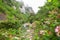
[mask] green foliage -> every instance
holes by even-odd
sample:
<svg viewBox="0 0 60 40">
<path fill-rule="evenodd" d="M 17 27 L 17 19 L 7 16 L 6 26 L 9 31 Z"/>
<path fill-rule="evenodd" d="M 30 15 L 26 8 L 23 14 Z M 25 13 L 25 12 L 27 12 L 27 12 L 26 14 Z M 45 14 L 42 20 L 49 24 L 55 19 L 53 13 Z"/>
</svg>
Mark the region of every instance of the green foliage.
<svg viewBox="0 0 60 40">
<path fill-rule="evenodd" d="M 13 20 L 15 21 L 13 21 L 11 20 L 6 22 L 1 22 L 0 24 L 0 28 L 8 28 L 6 29 L 12 28 L 16 28 L 16 29 L 21 26 L 18 25 L 18 21 Z"/>
<path fill-rule="evenodd" d="M 40 35 L 39 37 L 41 38 L 39 40 L 60 40 L 55 31 L 55 28 L 56 26 L 60 25 L 60 21 L 57 20 L 60 20 L 59 18 L 60 18 L 60 17 L 59 17 L 60 15 L 59 14 L 60 14 L 59 10 L 60 10 L 59 6 L 60 7 L 59 5 L 60 4 L 59 2 L 60 2 L 59 0 L 48 0 L 47 3 L 45 4 L 45 6 L 42 7 L 39 7 L 40 9 L 37 14 L 37 12 L 36 18 L 38 22 L 38 19 L 41 19 L 39 20 L 40 22 L 39 26 L 37 26 L 38 28 L 36 28 L 36 30 L 39 29 L 39 30 L 44 30 L 47 31 L 45 35 Z M 49 31 L 51 31 L 51 34 L 48 33 Z M 59 16 L 58 15 L 59 15 Z M 40 26 L 40 27 L 39 26 Z M 38 32 L 39 33 L 39 32 Z"/>
<path fill-rule="evenodd" d="M 15 0 L 0 0 L 0 13 L 3 14 L 1 13 L 6 14 L 7 18 L 6 20 L 1 20 L 0 23 L 0 40 L 29 40 L 29 38 L 26 38 L 28 34 L 26 34 L 29 33 L 29 32 L 29 30 L 31 30 L 34 31 L 32 34 L 33 34 L 32 37 L 33 35 L 32 39 L 35 40 L 60 40 L 60 39 L 59 35 L 58 37 L 55 31 L 56 26 L 60 25 L 60 1 L 58 0 L 47 0 L 47 2 L 43 7 L 39 7 L 40 9 L 36 15 L 35 14 L 31 14 L 27 13 L 25 14 L 21 13 L 19 7 L 20 7 L 24 4 L 22 3 L 20 3 Z M 32 27 L 28 27 L 29 28 L 27 29 L 27 27 L 24 27 L 23 26 L 24 23 L 29 23 L 27 22 L 31 23 L 31 26 L 34 22 L 37 23 L 33 26 L 37 25 L 35 26 L 37 27 L 33 27 L 32 25 Z M 40 31 L 44 31 L 43 32 L 41 35 Z M 14 10 L 14 5 L 16 7 Z M 30 33 L 32 32 L 30 31 L 30 32 Z M 28 32 L 27 31 L 28 30 L 28 31 Z"/>
</svg>

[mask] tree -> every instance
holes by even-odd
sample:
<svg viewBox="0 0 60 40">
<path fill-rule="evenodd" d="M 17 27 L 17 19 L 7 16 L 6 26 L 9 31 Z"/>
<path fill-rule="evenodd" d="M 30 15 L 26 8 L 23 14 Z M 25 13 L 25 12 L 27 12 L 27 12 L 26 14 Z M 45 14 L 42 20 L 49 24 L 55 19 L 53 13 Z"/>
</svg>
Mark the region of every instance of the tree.
<svg viewBox="0 0 60 40">
<path fill-rule="evenodd" d="M 46 34 L 42 35 L 44 34 L 41 35 L 40 33 L 40 36 L 37 36 L 40 37 L 40 40 L 60 40 L 58 36 L 57 38 L 57 34 L 55 32 L 55 27 L 58 25 L 60 25 L 59 21 L 60 23 L 59 19 L 60 20 L 59 14 L 60 14 L 59 10 L 60 12 L 60 4 L 59 6 L 60 2 L 59 0 L 47 0 L 47 2 L 43 7 L 39 7 L 40 9 L 36 15 L 36 18 L 35 18 L 37 22 L 41 22 L 39 24 L 38 23 L 35 31 L 39 30 L 38 31 L 38 34 L 40 30 L 45 30 L 44 33 L 46 30 Z M 47 33 L 50 32 L 52 34 Z M 38 40 L 37 37 L 36 38 Z M 57 18 L 57 16 L 58 16 L 58 17 Z M 50 35 L 50 36 L 49 37 L 49 35 Z"/>
<path fill-rule="evenodd" d="M 21 24 L 18 22 L 21 20 L 25 20 L 20 18 L 24 18 L 22 17 L 23 13 L 22 15 L 19 8 L 20 7 L 20 3 L 15 0 L 1 0 L 0 3 L 0 14 L 6 14 L 6 16 L 7 20 L 6 18 L 7 22 L 8 23 L 4 22 L 2 22 L 8 24 L 6 25 L 12 24 L 13 26 L 13 24 L 17 25 Z M 17 9 L 14 9 L 14 5 L 15 7 Z M 18 4 L 18 5 L 17 6 L 17 4 Z"/>
</svg>

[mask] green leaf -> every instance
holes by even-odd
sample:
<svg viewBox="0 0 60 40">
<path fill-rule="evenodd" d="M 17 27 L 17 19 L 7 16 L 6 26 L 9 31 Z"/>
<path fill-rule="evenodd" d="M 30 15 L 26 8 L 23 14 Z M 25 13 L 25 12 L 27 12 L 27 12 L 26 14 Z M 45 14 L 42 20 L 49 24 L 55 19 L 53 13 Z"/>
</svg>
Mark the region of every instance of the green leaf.
<svg viewBox="0 0 60 40">
<path fill-rule="evenodd" d="M 51 2 L 53 0 L 48 0 L 48 2 Z"/>
</svg>

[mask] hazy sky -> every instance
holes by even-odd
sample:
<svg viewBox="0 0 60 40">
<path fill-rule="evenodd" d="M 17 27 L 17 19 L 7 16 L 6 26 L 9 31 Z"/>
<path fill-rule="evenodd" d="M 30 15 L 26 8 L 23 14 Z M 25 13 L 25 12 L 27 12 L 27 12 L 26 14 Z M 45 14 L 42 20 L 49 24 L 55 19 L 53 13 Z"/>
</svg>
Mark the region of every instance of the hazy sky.
<svg viewBox="0 0 60 40">
<path fill-rule="evenodd" d="M 32 7 L 35 13 L 38 11 L 38 7 L 41 6 L 43 6 L 45 4 L 46 0 L 22 0 L 24 3 L 24 4 L 29 6 Z M 19 0 L 17 0 L 19 1 L 21 0 Z"/>
</svg>

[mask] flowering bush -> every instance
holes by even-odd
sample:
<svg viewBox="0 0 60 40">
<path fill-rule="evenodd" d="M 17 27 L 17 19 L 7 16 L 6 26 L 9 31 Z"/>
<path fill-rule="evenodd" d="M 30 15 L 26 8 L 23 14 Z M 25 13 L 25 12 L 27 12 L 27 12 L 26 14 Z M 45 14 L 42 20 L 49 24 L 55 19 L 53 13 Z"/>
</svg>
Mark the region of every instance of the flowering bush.
<svg viewBox="0 0 60 40">
<path fill-rule="evenodd" d="M 28 14 L 29 12 L 25 14 L 21 14 L 20 9 L 20 4 L 19 3 L 13 0 L 9 0 L 7 1 L 1 0 L 0 3 L 0 12 L 2 13 L 6 13 L 7 15 L 7 19 L 8 17 L 7 21 L 2 21 L 4 22 L 0 21 L 0 40 L 60 40 L 60 1 L 58 0 L 48 0 L 46 4 L 44 4 L 46 5 L 42 7 L 38 7 L 41 9 L 37 12 L 36 16 L 35 14 L 30 14 L 32 13 Z M 15 4 L 16 10 L 12 8 Z M 16 4 L 18 3 L 18 5 Z"/>
</svg>

